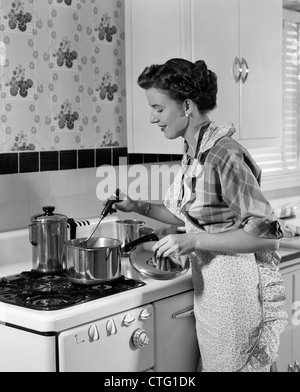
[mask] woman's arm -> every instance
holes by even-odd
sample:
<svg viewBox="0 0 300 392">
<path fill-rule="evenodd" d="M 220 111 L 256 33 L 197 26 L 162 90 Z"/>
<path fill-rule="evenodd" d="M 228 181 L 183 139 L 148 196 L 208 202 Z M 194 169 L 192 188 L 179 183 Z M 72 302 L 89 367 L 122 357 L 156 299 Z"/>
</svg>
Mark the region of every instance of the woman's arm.
<svg viewBox="0 0 300 392">
<path fill-rule="evenodd" d="M 173 234 L 167 236 L 163 238 L 154 245 L 153 250 L 156 251 L 159 256 L 180 255 L 187 255 L 198 250 L 203 250 L 227 253 L 253 253 L 264 250 L 277 250 L 279 247 L 279 240 L 252 236 L 241 229 L 235 231 L 231 231 L 214 234 L 203 233 Z"/>
<path fill-rule="evenodd" d="M 137 210 L 135 212 L 139 213 L 140 214 L 159 221 L 165 223 L 172 225 L 184 225 L 184 222 L 173 214 L 162 204 L 157 204 L 140 201 L 136 202 L 137 206 Z"/>
<path fill-rule="evenodd" d="M 139 214 L 164 223 L 172 225 L 184 225 L 184 222 L 169 211 L 163 204 L 159 204 L 151 203 L 143 201 L 136 201 L 131 199 L 123 194 L 120 198 L 124 200 L 121 202 L 115 203 L 115 209 L 125 212 L 134 212 Z"/>
</svg>

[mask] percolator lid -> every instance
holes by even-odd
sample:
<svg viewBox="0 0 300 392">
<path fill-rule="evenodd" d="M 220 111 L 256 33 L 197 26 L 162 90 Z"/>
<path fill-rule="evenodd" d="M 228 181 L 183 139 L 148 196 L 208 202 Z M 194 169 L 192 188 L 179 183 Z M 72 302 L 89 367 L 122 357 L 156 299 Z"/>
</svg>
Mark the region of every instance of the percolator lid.
<svg viewBox="0 0 300 392">
<path fill-rule="evenodd" d="M 32 222 L 36 221 L 41 222 L 57 222 L 68 219 L 67 216 L 66 216 L 62 214 L 56 214 L 54 213 L 55 207 L 53 206 L 44 206 L 43 209 L 44 213 L 37 214 L 32 217 L 31 220 Z"/>
</svg>

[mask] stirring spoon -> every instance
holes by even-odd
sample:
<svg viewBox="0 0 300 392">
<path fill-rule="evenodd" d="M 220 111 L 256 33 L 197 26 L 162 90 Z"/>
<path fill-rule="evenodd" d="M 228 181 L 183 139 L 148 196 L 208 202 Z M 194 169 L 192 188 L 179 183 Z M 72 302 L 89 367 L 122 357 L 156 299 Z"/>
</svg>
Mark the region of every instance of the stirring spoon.
<svg viewBox="0 0 300 392">
<path fill-rule="evenodd" d="M 96 230 L 99 226 L 102 221 L 108 214 L 111 210 L 113 204 L 120 201 L 119 197 L 120 191 L 119 189 L 116 189 L 115 193 L 111 196 L 116 198 L 114 199 L 110 199 L 106 202 L 104 207 L 101 213 L 99 221 L 88 237 L 83 241 L 79 243 L 79 247 L 82 247 L 87 248 L 88 246 L 88 242 L 95 232 Z"/>
</svg>

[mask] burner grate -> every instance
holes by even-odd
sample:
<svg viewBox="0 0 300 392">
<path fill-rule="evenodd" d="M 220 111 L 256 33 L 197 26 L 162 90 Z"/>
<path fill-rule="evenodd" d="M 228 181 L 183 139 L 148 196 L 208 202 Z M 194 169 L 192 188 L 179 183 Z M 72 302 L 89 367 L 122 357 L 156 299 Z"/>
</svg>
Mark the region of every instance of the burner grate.
<svg viewBox="0 0 300 392">
<path fill-rule="evenodd" d="M 19 274 L 0 278 L 0 302 L 3 302 L 35 310 L 48 311 L 63 309 L 125 291 L 137 288 L 145 285 L 145 282 L 126 278 L 122 276 L 112 282 L 90 286 L 76 284 L 69 281 L 65 273 L 57 274 L 42 274 L 36 271 L 26 271 Z"/>
</svg>

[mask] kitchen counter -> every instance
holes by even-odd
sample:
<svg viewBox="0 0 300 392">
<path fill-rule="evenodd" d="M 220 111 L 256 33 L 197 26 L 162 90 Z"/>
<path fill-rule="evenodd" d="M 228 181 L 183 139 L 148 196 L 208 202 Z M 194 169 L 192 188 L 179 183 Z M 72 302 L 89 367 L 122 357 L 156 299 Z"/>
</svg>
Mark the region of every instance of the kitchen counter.
<svg viewBox="0 0 300 392">
<path fill-rule="evenodd" d="M 280 256 L 281 257 L 280 268 L 285 268 L 291 265 L 294 265 L 300 263 L 300 249 L 292 248 L 287 248 L 283 247 L 285 248 L 279 248 L 278 253 Z"/>
</svg>

